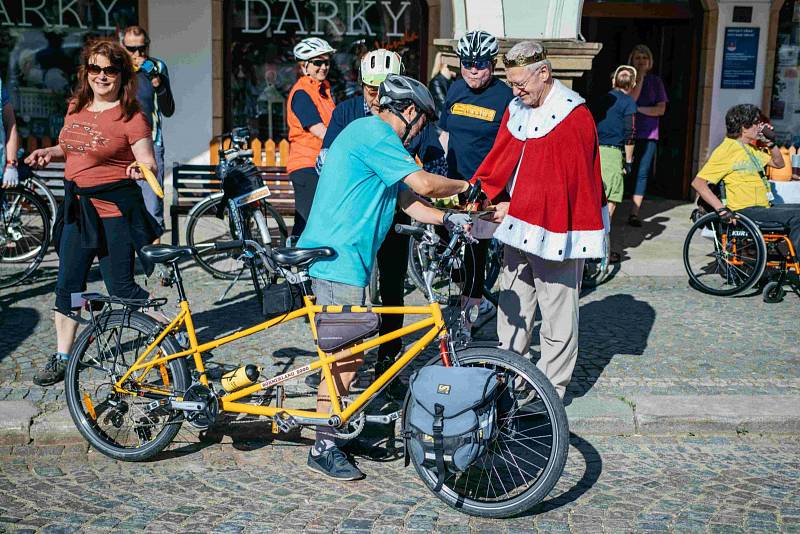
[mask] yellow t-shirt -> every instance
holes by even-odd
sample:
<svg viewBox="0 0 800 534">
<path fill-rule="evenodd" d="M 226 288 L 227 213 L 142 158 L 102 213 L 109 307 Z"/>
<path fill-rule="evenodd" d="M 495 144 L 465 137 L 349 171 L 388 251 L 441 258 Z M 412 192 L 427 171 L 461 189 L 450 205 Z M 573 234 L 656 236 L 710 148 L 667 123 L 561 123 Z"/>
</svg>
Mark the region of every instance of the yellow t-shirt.
<svg viewBox="0 0 800 534">
<path fill-rule="evenodd" d="M 733 211 L 754 206 L 769 207 L 768 189 L 759 173 L 771 159 L 769 155 L 745 145 L 734 139 L 726 138 L 713 152 L 710 158 L 698 173 L 699 177 L 713 184 L 723 181 L 727 199 L 727 207 Z M 756 162 L 761 166 L 756 168 Z"/>
</svg>

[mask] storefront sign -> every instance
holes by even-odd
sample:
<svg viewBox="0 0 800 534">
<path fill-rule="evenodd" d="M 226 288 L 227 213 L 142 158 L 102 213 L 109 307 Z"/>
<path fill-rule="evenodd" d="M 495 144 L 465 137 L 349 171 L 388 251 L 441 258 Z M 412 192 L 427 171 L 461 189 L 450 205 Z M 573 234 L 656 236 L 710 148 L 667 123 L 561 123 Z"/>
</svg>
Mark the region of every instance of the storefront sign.
<svg viewBox="0 0 800 534">
<path fill-rule="evenodd" d="M 754 89 L 757 64 L 759 28 L 755 27 L 727 27 L 725 31 L 723 59 L 722 64 L 721 89 Z"/>
<path fill-rule="evenodd" d="M 23 27 L 44 27 L 85 29 L 91 26 L 98 30 L 113 30 L 115 21 L 113 16 L 118 0 L 96 0 L 89 2 L 74 0 L 0 0 L 0 26 Z"/>
</svg>

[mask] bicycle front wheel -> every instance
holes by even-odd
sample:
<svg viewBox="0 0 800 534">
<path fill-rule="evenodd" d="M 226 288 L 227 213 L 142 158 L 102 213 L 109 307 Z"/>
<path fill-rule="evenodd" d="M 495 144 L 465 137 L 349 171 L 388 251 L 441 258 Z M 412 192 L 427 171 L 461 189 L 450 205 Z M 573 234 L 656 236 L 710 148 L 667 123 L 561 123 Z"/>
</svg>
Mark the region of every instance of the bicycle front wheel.
<svg viewBox="0 0 800 534">
<path fill-rule="evenodd" d="M 540 503 L 553 488 L 562 474 L 567 458 L 569 434 L 567 418 L 563 405 L 551 383 L 527 358 L 499 348 L 470 347 L 456 354 L 460 365 L 489 368 L 496 372 L 498 380 L 502 383 L 498 402 L 497 431 L 489 445 L 488 452 L 464 472 L 448 472 L 440 491 L 433 491 L 437 481 L 436 470 L 414 462 L 414 467 L 426 486 L 448 505 L 471 515 L 499 518 L 517 515 Z M 428 364 L 439 364 L 438 356 Z M 404 408 L 408 407 L 409 395 Z M 404 418 L 403 429 L 407 430 Z"/>
<path fill-rule="evenodd" d="M 191 383 L 185 359 L 175 359 L 150 369 L 135 372 L 124 386 L 128 393 L 114 391 L 114 384 L 141 355 L 164 326 L 143 313 L 124 310 L 115 310 L 98 315 L 94 326 L 87 327 L 76 340 L 65 375 L 65 387 L 67 404 L 74 423 L 82 435 L 96 450 L 114 459 L 126 461 L 143 461 L 159 453 L 169 444 L 178 432 L 183 419 L 182 413 L 160 405 L 153 406 L 153 398 L 143 397 L 144 393 L 161 398 L 183 395 Z M 177 342 L 168 335 L 154 351 L 157 355 L 173 354 L 181 350 Z"/>
<path fill-rule="evenodd" d="M 6 288 L 20 283 L 32 275 L 38 267 L 46 254 L 50 239 L 50 221 L 45 206 L 36 194 L 24 188 L 0 189 L 0 288 Z"/>
</svg>

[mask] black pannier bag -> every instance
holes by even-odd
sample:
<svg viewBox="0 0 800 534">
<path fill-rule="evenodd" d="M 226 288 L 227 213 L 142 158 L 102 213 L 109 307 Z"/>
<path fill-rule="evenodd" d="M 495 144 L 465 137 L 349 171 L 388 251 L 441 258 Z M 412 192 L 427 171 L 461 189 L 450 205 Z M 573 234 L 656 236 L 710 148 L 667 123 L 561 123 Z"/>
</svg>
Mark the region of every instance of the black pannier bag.
<svg viewBox="0 0 800 534">
<path fill-rule="evenodd" d="M 489 443 L 497 431 L 497 412 L 496 403 L 499 383 L 495 372 L 490 369 L 475 367 L 456 367 L 428 366 L 414 373 L 410 380 L 410 400 L 406 416 L 408 448 L 416 463 L 435 470 L 438 478 L 434 491 L 441 489 L 446 473 L 464 471 L 485 455 Z"/>
<path fill-rule="evenodd" d="M 286 314 L 303 306 L 303 295 L 304 293 L 302 285 L 291 284 L 285 281 L 279 282 L 273 281 L 263 290 L 262 307 L 262 314 L 267 318 L 273 318 L 280 315 Z"/>
<path fill-rule="evenodd" d="M 378 332 L 381 323 L 379 314 L 371 312 L 352 312 L 330 313 L 317 313 L 314 318 L 317 335 L 318 346 L 325 352 L 335 352 L 373 335 Z"/>
</svg>

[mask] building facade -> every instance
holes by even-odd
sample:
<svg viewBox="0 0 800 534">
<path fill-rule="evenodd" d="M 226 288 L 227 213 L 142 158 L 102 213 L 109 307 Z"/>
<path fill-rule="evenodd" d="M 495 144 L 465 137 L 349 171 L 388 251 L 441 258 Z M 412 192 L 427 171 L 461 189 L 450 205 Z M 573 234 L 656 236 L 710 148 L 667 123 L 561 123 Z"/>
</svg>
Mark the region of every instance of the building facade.
<svg viewBox="0 0 800 534">
<path fill-rule="evenodd" d="M 168 164 L 209 162 L 209 141 L 222 130 L 246 123 L 263 139 L 279 140 L 285 137 L 286 96 L 298 72 L 290 53 L 295 41 L 306 36 L 323 36 L 337 48 L 332 76 L 335 94 L 342 99 L 358 91 L 357 58 L 365 50 L 380 46 L 394 49 L 403 55 L 406 72 L 427 82 L 436 54 L 448 48 L 450 40 L 472 29 L 486 29 L 503 38 L 505 47 L 522 38 L 546 39 L 554 51 L 556 72 L 587 97 L 608 90 L 610 74 L 617 65 L 627 63 L 630 48 L 644 42 L 655 52 L 655 71 L 664 79 L 670 101 L 664 120 L 653 192 L 669 197 L 687 199 L 692 176 L 724 136 L 724 113 L 732 105 L 745 102 L 759 104 L 772 119 L 784 143 L 800 144 L 800 4 L 800 0 L 259 0 L 87 0 L 69 3 L 62 0 L 0 0 L 0 70 L 19 113 L 22 134 L 41 143 L 52 142 L 57 135 L 69 86 L 74 79 L 80 46 L 94 34 L 113 35 L 129 24 L 137 23 L 149 29 L 152 53 L 168 64 L 176 101 L 176 114 L 163 122 Z"/>
</svg>

